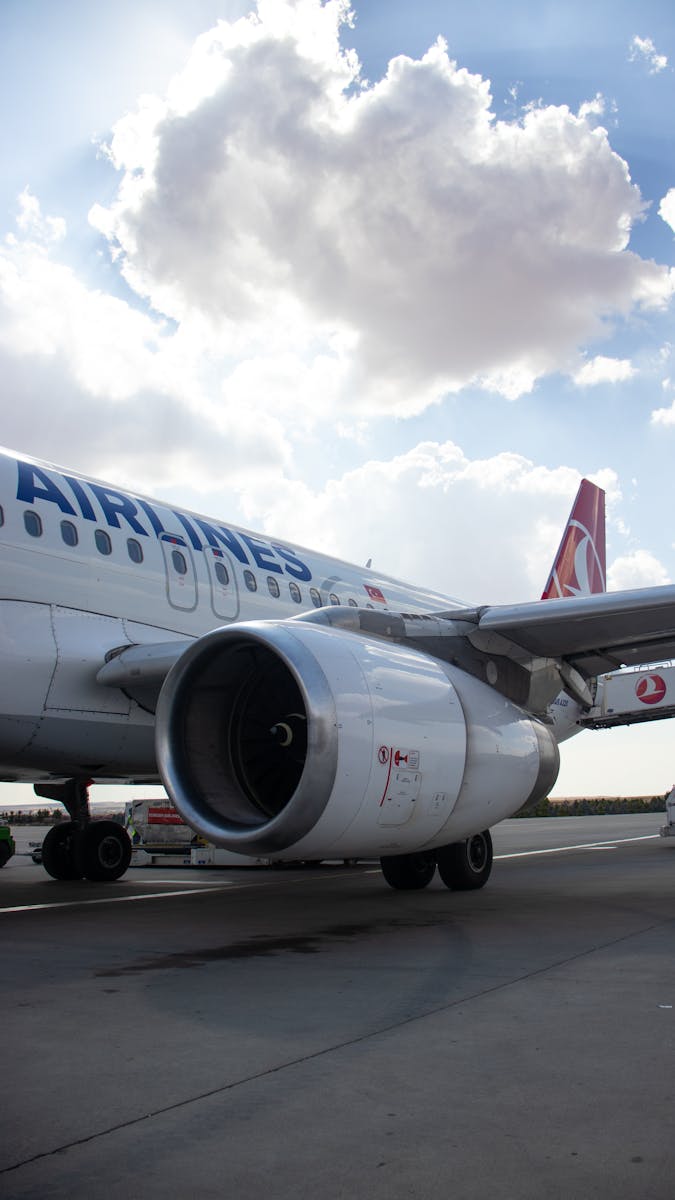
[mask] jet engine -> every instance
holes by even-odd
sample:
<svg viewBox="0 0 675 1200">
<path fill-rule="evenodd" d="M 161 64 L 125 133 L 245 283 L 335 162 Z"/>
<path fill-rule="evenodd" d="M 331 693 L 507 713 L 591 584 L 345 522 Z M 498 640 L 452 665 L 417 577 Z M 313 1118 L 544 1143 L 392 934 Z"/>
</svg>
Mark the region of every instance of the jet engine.
<svg viewBox="0 0 675 1200">
<path fill-rule="evenodd" d="M 299 620 L 248 622 L 218 629 L 197 640 L 180 657 L 167 676 L 158 702 L 156 730 L 157 761 L 166 789 L 186 821 L 210 841 L 239 853 L 284 859 L 387 856 L 431 849 L 461 840 L 492 825 L 546 794 L 558 775 L 558 750 L 550 730 L 479 679 L 410 646 Z"/>
</svg>

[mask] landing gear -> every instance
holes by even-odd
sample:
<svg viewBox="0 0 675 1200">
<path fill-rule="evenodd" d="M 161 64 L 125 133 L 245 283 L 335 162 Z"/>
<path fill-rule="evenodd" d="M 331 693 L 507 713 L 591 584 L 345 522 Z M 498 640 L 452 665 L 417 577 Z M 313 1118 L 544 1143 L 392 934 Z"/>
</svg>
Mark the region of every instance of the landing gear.
<svg viewBox="0 0 675 1200">
<path fill-rule="evenodd" d="M 51 827 L 42 843 L 42 864 L 49 875 L 58 880 L 74 880 L 83 878 L 82 852 L 83 832 L 73 821 L 67 821 Z"/>
<path fill-rule="evenodd" d="M 84 874 L 87 879 L 99 881 L 111 881 L 120 878 L 126 871 L 130 863 L 132 846 L 125 829 L 115 821 L 107 820 L 99 820 L 89 823 L 84 832 Z"/>
<path fill-rule="evenodd" d="M 380 859 L 381 867 L 386 882 L 393 888 L 399 890 L 419 890 L 428 886 L 434 875 L 436 868 L 436 852 L 420 852 L 406 855 L 387 856 Z"/>
<path fill-rule="evenodd" d="M 491 872 L 493 857 L 493 850 L 490 832 L 486 830 L 469 838 L 465 841 L 439 848 L 436 852 L 437 863 L 440 876 L 446 887 L 456 890 L 472 890 L 481 888 L 486 884 Z"/>
<path fill-rule="evenodd" d="M 114 821 L 107 820 L 91 821 L 89 817 L 88 798 L 88 784 L 77 780 L 71 780 L 60 784 L 34 785 L 37 795 L 60 801 L 66 807 L 71 819 L 54 826 L 47 833 L 42 846 L 42 862 L 48 874 L 58 880 L 75 880 L 85 878 L 94 881 L 112 881 L 121 877 L 128 868 L 131 857 L 131 843 L 125 829 Z"/>
</svg>

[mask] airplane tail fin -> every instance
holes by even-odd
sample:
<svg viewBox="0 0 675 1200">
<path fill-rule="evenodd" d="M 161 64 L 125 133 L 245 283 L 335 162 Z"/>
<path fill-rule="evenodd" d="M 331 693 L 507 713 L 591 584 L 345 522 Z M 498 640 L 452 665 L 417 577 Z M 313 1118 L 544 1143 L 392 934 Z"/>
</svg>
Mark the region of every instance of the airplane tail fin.
<svg viewBox="0 0 675 1200">
<path fill-rule="evenodd" d="M 582 479 L 561 542 L 542 595 L 542 599 L 587 595 L 604 592 L 606 588 L 605 499 L 605 492 L 587 479 Z"/>
</svg>

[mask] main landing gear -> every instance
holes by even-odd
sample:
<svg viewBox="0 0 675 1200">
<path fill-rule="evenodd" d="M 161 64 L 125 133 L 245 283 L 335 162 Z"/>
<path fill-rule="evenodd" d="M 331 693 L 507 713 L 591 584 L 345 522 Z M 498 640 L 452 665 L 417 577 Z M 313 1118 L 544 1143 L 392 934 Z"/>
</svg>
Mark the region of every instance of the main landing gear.
<svg viewBox="0 0 675 1200">
<path fill-rule="evenodd" d="M 88 783 L 77 780 L 69 780 L 61 784 L 40 784 L 33 787 L 38 795 L 63 803 L 71 819 L 53 826 L 46 835 L 42 847 L 42 863 L 49 875 L 58 880 L 75 880 L 85 878 L 95 881 L 112 881 L 121 877 L 127 870 L 131 857 L 131 842 L 125 829 L 113 820 L 90 820 L 88 801 Z"/>
<path fill-rule="evenodd" d="M 434 851 L 383 857 L 380 861 L 385 880 L 392 888 L 400 890 L 419 890 L 429 885 L 438 867 L 439 874 L 446 887 L 455 890 L 473 890 L 481 888 L 486 884 L 492 869 L 493 849 L 490 832 L 486 830 L 463 841 L 442 847 Z"/>
</svg>

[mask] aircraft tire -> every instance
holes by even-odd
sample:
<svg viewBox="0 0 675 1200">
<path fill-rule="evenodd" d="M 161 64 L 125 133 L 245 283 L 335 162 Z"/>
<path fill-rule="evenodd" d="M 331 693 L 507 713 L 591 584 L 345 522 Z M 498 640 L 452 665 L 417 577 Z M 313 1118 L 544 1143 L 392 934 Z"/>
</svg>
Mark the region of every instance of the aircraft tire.
<svg viewBox="0 0 675 1200">
<path fill-rule="evenodd" d="M 81 864 L 81 832 L 73 821 L 65 821 L 51 827 L 42 844 L 42 864 L 47 872 L 52 878 L 63 881 L 81 879 L 84 873 Z"/>
<path fill-rule="evenodd" d="M 387 856 L 380 859 L 381 868 L 385 879 L 389 886 L 397 890 L 419 890 L 428 886 L 433 878 L 436 868 L 436 857 L 434 852 L 419 852 L 406 855 Z"/>
<path fill-rule="evenodd" d="M 4 867 L 9 860 L 11 856 L 10 846 L 7 842 L 3 841 L 0 844 L 0 868 Z"/>
<path fill-rule="evenodd" d="M 130 863 L 132 849 L 131 842 L 125 829 L 115 821 L 107 820 L 91 821 L 86 827 L 84 849 L 84 876 L 91 881 L 113 881 L 119 879 L 126 871 Z"/>
<path fill-rule="evenodd" d="M 453 890 L 475 890 L 484 887 L 490 875 L 493 861 L 493 847 L 490 832 L 487 830 L 463 841 L 440 848 L 436 851 L 439 874 L 445 886 Z"/>
</svg>

